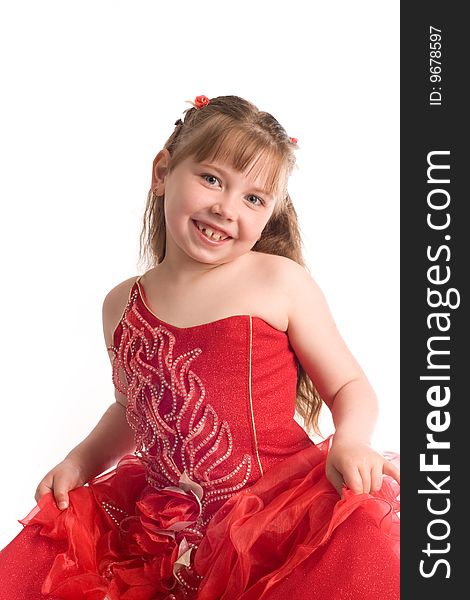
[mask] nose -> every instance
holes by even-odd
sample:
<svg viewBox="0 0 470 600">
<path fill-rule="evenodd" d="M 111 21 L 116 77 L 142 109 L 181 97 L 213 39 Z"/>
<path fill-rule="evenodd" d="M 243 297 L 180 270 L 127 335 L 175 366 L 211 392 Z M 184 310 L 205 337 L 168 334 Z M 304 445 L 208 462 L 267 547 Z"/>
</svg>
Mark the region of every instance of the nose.
<svg viewBox="0 0 470 600">
<path fill-rule="evenodd" d="M 237 210 L 237 199 L 235 193 L 226 192 L 221 194 L 213 204 L 211 208 L 211 212 L 218 215 L 223 218 L 229 220 L 233 220 L 236 218 Z"/>
</svg>

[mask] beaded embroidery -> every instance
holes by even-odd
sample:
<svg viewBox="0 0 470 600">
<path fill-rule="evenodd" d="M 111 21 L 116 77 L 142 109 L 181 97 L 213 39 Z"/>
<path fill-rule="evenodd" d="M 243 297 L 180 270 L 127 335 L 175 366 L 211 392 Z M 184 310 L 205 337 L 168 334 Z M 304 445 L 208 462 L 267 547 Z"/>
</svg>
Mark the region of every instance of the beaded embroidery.
<svg viewBox="0 0 470 600">
<path fill-rule="evenodd" d="M 233 451 L 233 439 L 228 421 L 221 422 L 214 408 L 205 400 L 206 392 L 203 382 L 192 369 L 192 364 L 203 351 L 197 347 L 178 356 L 174 356 L 175 335 L 162 324 L 152 327 L 135 306 L 139 291 L 134 287 L 120 322 L 122 329 L 119 347 L 111 346 L 107 349 L 114 353 L 112 378 L 116 388 L 127 397 L 126 419 L 135 433 L 136 454 L 144 465 L 148 483 L 157 489 L 178 485 L 183 474 L 202 487 L 201 514 L 196 523 L 184 530 L 192 541 L 191 548 L 196 549 L 212 516 L 223 503 L 246 485 L 252 470 L 252 457 L 246 453 L 238 464 L 223 476 L 214 475 L 214 470 L 228 460 Z M 180 569 L 174 576 L 184 588 L 195 592 L 199 576 L 190 568 Z M 103 508 L 117 525 L 120 512 L 118 508 L 108 505 Z M 185 580 L 183 570 L 188 576 L 190 581 Z"/>
</svg>

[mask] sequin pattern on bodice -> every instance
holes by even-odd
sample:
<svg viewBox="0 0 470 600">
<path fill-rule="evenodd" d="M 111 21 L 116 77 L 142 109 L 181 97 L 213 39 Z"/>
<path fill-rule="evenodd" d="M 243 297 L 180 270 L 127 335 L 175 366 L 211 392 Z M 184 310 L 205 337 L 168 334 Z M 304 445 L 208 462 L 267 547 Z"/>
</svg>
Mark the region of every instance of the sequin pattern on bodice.
<svg viewBox="0 0 470 600">
<path fill-rule="evenodd" d="M 175 335 L 161 324 L 153 328 L 139 312 L 136 303 L 138 292 L 137 288 L 132 294 L 124 316 L 121 321 L 122 333 L 119 348 L 115 348 L 118 359 L 113 362 L 113 381 L 119 391 L 126 395 L 128 401 L 127 416 L 129 424 L 136 433 L 136 452 L 146 466 L 148 482 L 154 487 L 177 486 L 184 473 L 203 488 L 201 526 L 206 525 L 210 517 L 205 518 L 208 506 L 215 502 L 227 499 L 247 484 L 252 468 L 252 457 L 246 453 L 235 466 L 227 470 L 222 466 L 232 454 L 233 438 L 227 420 L 221 421 L 217 413 L 209 402 L 205 402 L 206 390 L 203 382 L 191 368 L 191 364 L 202 352 L 201 348 L 196 347 L 180 354 L 175 352 Z M 226 472 L 225 476 L 217 476 L 214 471 L 218 467 Z"/>
</svg>

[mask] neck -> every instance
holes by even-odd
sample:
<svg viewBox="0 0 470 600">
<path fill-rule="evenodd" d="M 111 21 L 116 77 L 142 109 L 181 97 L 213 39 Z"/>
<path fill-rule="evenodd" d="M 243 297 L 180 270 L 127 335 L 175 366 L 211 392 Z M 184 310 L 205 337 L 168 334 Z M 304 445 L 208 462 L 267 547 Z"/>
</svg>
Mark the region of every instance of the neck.
<svg viewBox="0 0 470 600">
<path fill-rule="evenodd" d="M 158 270 L 162 276 L 167 278 L 176 284 L 186 284 L 202 278 L 224 264 L 226 263 L 203 263 L 192 259 L 178 248 L 169 248 L 167 243 L 164 260 L 158 266 Z"/>
</svg>

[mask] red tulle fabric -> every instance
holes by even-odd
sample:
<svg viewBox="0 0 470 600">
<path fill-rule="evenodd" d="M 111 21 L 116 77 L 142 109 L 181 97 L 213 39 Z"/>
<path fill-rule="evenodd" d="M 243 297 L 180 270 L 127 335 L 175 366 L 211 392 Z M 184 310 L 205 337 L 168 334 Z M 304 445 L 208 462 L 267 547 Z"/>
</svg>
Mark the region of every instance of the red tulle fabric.
<svg viewBox="0 0 470 600">
<path fill-rule="evenodd" d="M 355 495 L 345 488 L 341 499 L 324 474 L 330 439 L 316 446 L 293 418 L 297 368 L 286 334 L 278 331 L 259 318 L 239 315 L 192 328 L 176 328 L 160 320 L 148 308 L 137 284 L 133 284 L 127 308 L 115 333 L 113 382 L 128 398 L 127 419 L 136 434 L 137 453 L 122 458 L 115 468 L 69 493 L 69 508 L 60 512 L 51 494 L 45 495 L 22 522 L 25 529 L 0 555 L 0 572 L 7 582 L 0 590 L 0 598 L 69 600 L 283 600 L 286 596 L 319 600 L 399 600 L 399 548 L 398 485 L 387 476 L 379 493 Z M 27 567 L 34 559 L 35 569 Z"/>
<path fill-rule="evenodd" d="M 353 494 L 345 487 L 342 500 L 325 476 L 325 462 L 329 440 L 304 450 L 269 471 L 252 487 L 227 501 L 212 519 L 195 555 L 194 568 L 201 578 L 198 592 L 176 590 L 173 569 L 182 550 L 187 550 L 191 541 L 187 528 L 196 521 L 201 507 L 193 490 L 173 489 L 154 490 L 146 482 L 144 469 L 136 457 L 126 456 L 113 471 L 70 493 L 70 507 L 61 513 L 50 495 L 44 496 L 38 506 L 22 523 L 42 525 L 41 534 L 58 541 L 68 541 L 67 551 L 57 555 L 43 587 L 43 593 L 69 600 L 80 598 L 102 600 L 107 594 L 110 599 L 135 600 L 194 598 L 201 600 L 252 600 L 268 598 L 278 583 L 296 571 L 297 567 L 328 542 L 336 528 L 358 508 L 363 509 L 388 540 L 392 559 L 399 554 L 398 486 L 391 478 L 384 477 L 382 488 L 377 494 Z M 126 513 L 119 530 L 113 527 L 109 516 L 99 506 L 111 500 Z"/>
<path fill-rule="evenodd" d="M 195 569 L 204 576 L 199 591 L 198 600 L 233 599 L 253 600 L 271 598 L 270 592 L 283 579 L 296 572 L 297 567 L 328 542 L 336 528 L 358 509 L 372 518 L 377 528 L 387 539 L 393 569 L 397 569 L 399 552 L 398 484 L 388 477 L 384 477 L 381 490 L 375 494 L 354 494 L 347 488 L 343 488 L 343 499 L 339 499 L 337 493 L 325 476 L 325 462 L 329 439 L 318 446 L 306 449 L 269 472 L 250 489 L 229 500 L 213 518 L 196 554 Z M 312 598 L 323 597 L 312 593 Z"/>
<path fill-rule="evenodd" d="M 118 464 L 116 469 L 91 481 L 89 485 L 73 490 L 69 493 L 70 506 L 64 511 L 59 511 L 51 494 L 42 497 L 37 507 L 21 522 L 25 525 L 42 525 L 41 534 L 55 540 L 68 542 L 68 549 L 56 557 L 51 570 L 43 585 L 42 592 L 70 600 L 81 598 L 101 600 L 107 595 L 111 599 L 134 600 L 167 599 L 180 598 L 170 593 L 175 584 L 173 569 L 177 561 L 180 548 L 187 549 L 190 538 L 187 531 L 183 534 L 178 533 L 195 522 L 200 512 L 200 502 L 195 492 L 169 487 L 157 490 L 147 484 L 145 470 L 140 461 L 134 456 L 126 456 Z M 110 511 L 111 515 L 102 508 L 107 505 L 120 507 Z M 115 516 L 119 517 L 119 528 L 114 526 Z"/>
</svg>

